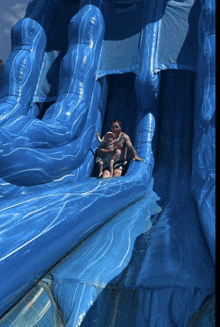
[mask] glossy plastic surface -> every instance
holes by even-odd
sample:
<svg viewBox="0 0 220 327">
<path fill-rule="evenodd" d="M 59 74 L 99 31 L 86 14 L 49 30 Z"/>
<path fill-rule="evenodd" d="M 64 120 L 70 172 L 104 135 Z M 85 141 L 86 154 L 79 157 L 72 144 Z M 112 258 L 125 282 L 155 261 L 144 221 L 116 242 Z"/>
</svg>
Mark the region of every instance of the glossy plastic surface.
<svg viewBox="0 0 220 327">
<path fill-rule="evenodd" d="M 214 1 L 182 1 L 130 1 L 126 5 L 120 1 L 41 1 L 30 2 L 26 16 L 14 26 L 12 33 L 12 51 L 2 70 L 0 97 L 1 169 L 1 256 L 0 261 L 2 278 L 0 315 L 4 314 L 50 270 L 50 295 L 59 307 L 64 324 L 68 326 L 126 326 L 127 320 L 131 326 L 187 326 L 188 320 L 214 292 L 215 204 L 215 193 L 214 76 Z M 106 180 L 96 178 L 94 171 L 94 158 L 98 143 L 94 134 L 96 130 L 101 134 L 109 130 L 112 119 L 121 119 L 123 130 L 130 135 L 139 155 L 145 162 L 131 162 L 125 176 Z M 22 302 L 0 320 L 1 326 L 10 326 L 14 314 L 22 316 Z M 145 232 L 152 227 L 150 217 L 159 213 L 158 195 L 162 209 L 156 226 L 149 235 Z M 35 318 L 43 324 L 42 308 Z M 54 268 L 49 270 L 70 252 L 69 256 Z M 176 34 L 168 29 L 177 23 Z M 42 302 L 47 301 L 48 293 L 42 293 Z M 163 53 L 164 44 L 170 45 Z M 132 23 L 132 17 L 141 17 Z M 198 21 L 198 34 L 194 24 Z"/>
</svg>

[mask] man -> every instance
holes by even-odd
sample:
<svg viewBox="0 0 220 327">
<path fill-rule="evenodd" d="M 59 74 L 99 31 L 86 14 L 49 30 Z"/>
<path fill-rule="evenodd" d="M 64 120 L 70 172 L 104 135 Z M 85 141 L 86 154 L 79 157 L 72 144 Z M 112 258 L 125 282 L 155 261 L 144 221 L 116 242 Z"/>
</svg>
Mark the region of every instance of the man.
<svg viewBox="0 0 220 327">
<path fill-rule="evenodd" d="M 102 144 L 101 143 L 97 151 L 98 155 L 102 156 L 107 155 L 114 154 L 114 164 L 113 177 L 120 177 L 125 169 L 125 168 L 127 161 L 126 161 L 128 154 L 127 152 L 130 151 L 133 158 L 133 160 L 139 161 L 143 161 L 143 159 L 142 159 L 138 156 L 136 151 L 130 140 L 130 137 L 126 134 L 122 132 L 122 125 L 120 121 L 118 120 L 114 120 L 111 124 L 111 130 L 114 135 L 115 135 L 115 139 L 120 141 L 115 143 L 115 148 L 116 149 L 112 150 L 109 148 L 104 148 Z M 102 178 L 108 178 L 111 176 L 109 168 L 109 166 L 105 167 L 104 165 L 104 168 Z"/>
</svg>

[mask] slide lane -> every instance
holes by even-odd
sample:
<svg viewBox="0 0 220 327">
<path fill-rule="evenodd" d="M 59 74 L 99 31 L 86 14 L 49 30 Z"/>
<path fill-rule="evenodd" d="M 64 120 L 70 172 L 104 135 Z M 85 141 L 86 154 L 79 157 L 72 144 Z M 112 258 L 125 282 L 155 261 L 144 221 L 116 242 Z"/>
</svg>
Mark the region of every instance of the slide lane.
<svg viewBox="0 0 220 327">
<path fill-rule="evenodd" d="M 101 294 L 116 288 L 120 277 L 126 267 L 131 259 L 136 239 L 140 234 L 145 233 L 152 227 L 151 216 L 157 214 L 161 209 L 156 202 L 158 199 L 157 195 L 152 191 L 153 179 L 151 179 L 147 192 L 147 196 L 133 204 L 129 205 L 95 231 L 91 236 L 87 238 L 80 244 L 54 268 L 26 295 L 0 320 L 0 324 L 10 327 L 10 323 L 16 323 L 25 318 L 28 313 L 32 312 L 31 319 L 27 321 L 31 324 L 38 319 L 41 324 L 46 323 L 49 316 L 49 323 L 53 326 L 52 320 L 59 321 L 59 326 L 63 326 L 61 320 L 65 326 L 76 326 L 81 323 L 86 314 L 91 308 Z"/>
<path fill-rule="evenodd" d="M 89 180 L 85 183 L 80 183 L 58 187 L 54 190 L 50 189 L 46 192 L 37 192 L 37 190 L 31 195 L 26 194 L 9 200 L 1 200 L 1 253 L 0 264 L 2 277 L 6 282 L 1 285 L 1 314 L 12 305 L 34 285 L 48 270 L 68 253 L 77 245 L 103 224 L 120 211 L 146 195 L 146 182 L 149 176 L 146 171 L 144 162 L 138 176 L 128 176 L 117 179 L 109 180 L 101 180 L 93 179 Z"/>
<path fill-rule="evenodd" d="M 7 61 L 2 76 L 4 81 L 4 74 L 10 77 L 11 81 L 2 88 L 1 145 L 1 199 L 0 211 L 1 217 L 1 248 L 0 269 L 5 283 L 1 285 L 1 299 L 0 316 L 10 308 L 54 265 L 71 251 L 76 246 L 119 212 L 147 195 L 147 187 L 152 175 L 154 162 L 151 144 L 155 127 L 154 116 L 143 106 L 138 107 L 133 128 L 137 150 L 145 162 L 132 162 L 125 177 L 109 180 L 101 180 L 89 177 L 93 168 L 94 152 L 98 142 L 93 139 L 96 128 L 101 133 L 103 113 L 106 101 L 106 88 L 105 77 L 96 82 L 94 74 L 97 68 L 92 64 L 98 61 L 93 59 L 100 55 L 100 46 L 104 29 L 102 25 L 90 26 L 101 20 L 99 8 L 89 5 L 83 7 L 71 22 L 69 30 L 83 28 L 82 41 L 83 48 L 82 53 L 75 51 L 78 46 L 78 40 L 70 38 L 69 49 L 61 65 L 67 73 L 63 77 L 65 83 L 60 85 L 58 101 L 47 114 L 45 120 L 41 121 L 30 115 L 26 102 L 31 100 L 30 92 L 26 94 L 25 90 L 31 82 L 28 72 L 31 65 L 23 61 L 24 80 L 16 69 L 17 51 L 24 61 L 22 47 L 17 49 L 16 42 L 10 58 L 13 68 L 7 72 Z M 15 42 L 20 36 L 30 38 L 19 41 L 29 45 L 32 50 L 27 52 L 32 68 L 31 73 L 38 73 L 33 64 L 34 57 L 33 44 L 42 51 L 42 41 L 33 43 L 37 34 L 46 42 L 42 27 L 32 19 L 24 18 L 14 28 Z M 62 110 L 70 107 L 73 104 L 73 115 L 87 105 L 87 109 L 80 118 L 85 123 L 80 135 L 72 135 L 67 127 L 72 112 Z M 12 116 L 10 110 L 5 110 L 5 104 L 11 103 L 9 98 L 5 98 L 7 93 L 12 94 L 14 111 Z M 74 167 L 68 164 L 73 156 Z M 76 67 L 75 78 L 70 78 Z M 64 102 L 70 100 L 69 106 L 64 106 Z M 45 144 L 43 134 L 49 138 Z M 72 141 L 65 144 L 66 140 L 72 137 Z M 25 27 L 30 34 L 22 32 Z M 21 90 L 25 98 L 19 97 Z M 77 57 L 76 65 L 71 66 Z M 86 62 L 90 69 L 86 71 Z M 91 32 L 95 29 L 98 35 Z M 92 36 L 96 42 L 92 42 Z"/>
</svg>

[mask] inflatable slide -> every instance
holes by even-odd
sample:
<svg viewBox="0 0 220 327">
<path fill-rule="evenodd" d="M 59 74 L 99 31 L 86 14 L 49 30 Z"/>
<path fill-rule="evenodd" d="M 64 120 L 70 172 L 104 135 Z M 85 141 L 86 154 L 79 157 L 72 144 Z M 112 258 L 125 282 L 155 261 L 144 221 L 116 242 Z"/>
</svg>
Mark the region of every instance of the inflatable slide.
<svg viewBox="0 0 220 327">
<path fill-rule="evenodd" d="M 102 327 L 119 326 L 150 327 L 214 326 L 215 290 L 215 32 L 215 4 L 212 0 L 34 0 L 28 4 L 25 17 L 14 25 L 11 33 L 12 47 L 10 56 L 2 66 L 0 93 L 0 202 L 1 249 L 0 264 L 1 279 L 0 302 L 0 326 L 93 326 Z M 122 121 L 122 131 L 127 133 L 143 161 L 130 161 L 123 177 L 99 178 L 95 158 L 99 143 L 94 132 L 104 135 L 111 127 L 111 122 L 116 119 Z"/>
</svg>

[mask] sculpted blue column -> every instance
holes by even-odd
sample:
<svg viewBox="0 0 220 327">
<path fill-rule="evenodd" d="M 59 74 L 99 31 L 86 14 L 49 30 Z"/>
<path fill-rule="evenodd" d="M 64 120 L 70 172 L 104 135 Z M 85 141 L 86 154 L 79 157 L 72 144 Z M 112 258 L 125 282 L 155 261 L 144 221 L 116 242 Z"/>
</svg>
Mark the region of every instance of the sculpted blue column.
<svg viewBox="0 0 220 327">
<path fill-rule="evenodd" d="M 38 48 L 42 51 L 42 42 L 38 44 L 33 37 L 33 48 L 30 54 L 30 62 L 24 61 L 20 69 L 18 68 L 19 62 L 14 61 L 15 68 L 2 73 L 6 83 L 10 85 L 9 92 L 14 92 L 17 83 L 21 86 L 14 95 L 13 104 L 9 103 L 10 109 L 5 109 L 5 92 L 2 88 L 1 123 L 1 128 L 0 132 L 2 141 L 1 150 L 3 154 L 1 158 L 1 177 L 7 181 L 19 185 L 30 185 L 44 183 L 66 174 L 79 166 L 85 157 L 89 149 L 93 134 L 88 132 L 95 117 L 88 117 L 89 104 L 95 81 L 95 76 L 98 64 L 104 32 L 104 22 L 100 10 L 91 4 L 82 8 L 72 19 L 69 26 L 69 47 L 61 65 L 60 72 L 59 93 L 56 103 L 49 108 L 42 120 L 27 116 L 28 104 L 25 97 L 29 94 L 29 104 L 33 96 L 37 80 L 31 79 L 30 72 L 37 77 L 37 68 L 33 59 L 38 55 Z M 14 56 L 26 56 L 23 51 L 25 44 L 25 39 L 22 46 Z M 19 83 L 13 72 L 14 70 L 19 76 Z M 21 79 L 21 74 L 27 76 L 28 80 Z M 8 75 L 11 77 L 11 81 L 7 83 Z M 22 107 L 26 102 L 26 112 Z M 24 101 L 20 94 L 24 93 Z"/>
</svg>

